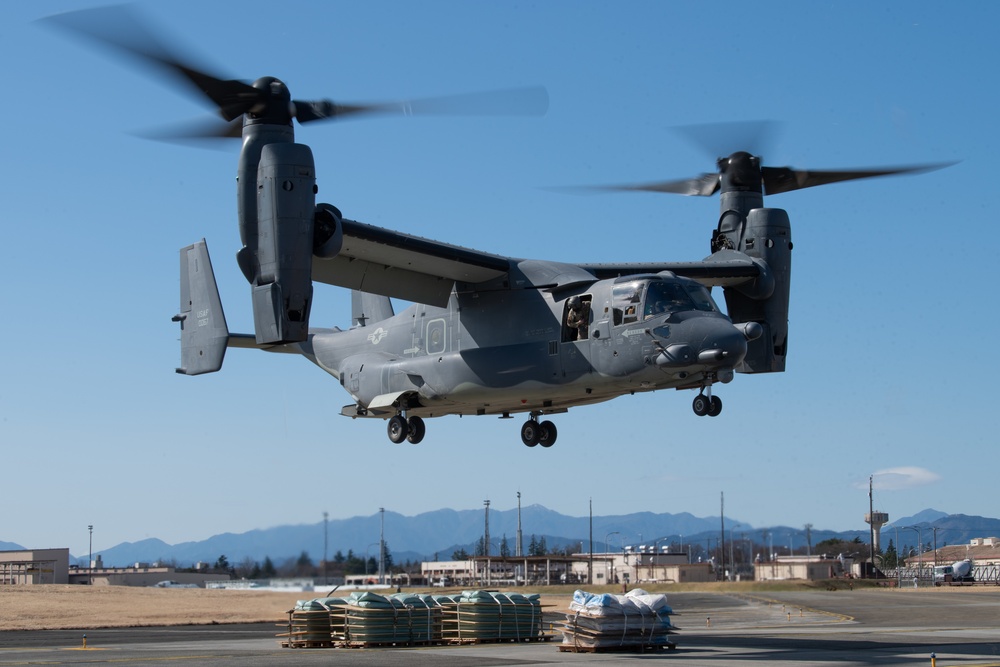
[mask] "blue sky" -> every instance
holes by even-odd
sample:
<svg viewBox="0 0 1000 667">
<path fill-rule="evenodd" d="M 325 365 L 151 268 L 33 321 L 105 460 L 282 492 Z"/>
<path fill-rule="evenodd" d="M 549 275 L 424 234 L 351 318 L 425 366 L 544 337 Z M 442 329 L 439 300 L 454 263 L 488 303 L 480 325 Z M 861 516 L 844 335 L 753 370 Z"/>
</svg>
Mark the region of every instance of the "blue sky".
<svg viewBox="0 0 1000 667">
<path fill-rule="evenodd" d="M 140 2 L 146 15 L 209 68 L 237 79 L 280 76 L 299 99 L 388 100 L 540 84 L 548 88 L 551 108 L 543 118 L 401 118 L 327 124 L 296 130 L 316 156 L 320 195 L 353 219 L 495 253 L 573 262 L 691 260 L 706 256 L 719 200 L 650 194 L 567 195 L 547 187 L 679 179 L 713 170 L 713 158 L 674 131 L 689 124 L 772 119 L 783 129 L 762 151 L 767 165 L 820 169 L 961 161 L 930 174 L 852 182 L 780 195 L 767 201 L 790 212 L 795 246 L 787 373 L 741 377 L 718 390 L 726 410 L 715 420 L 692 415 L 691 392 L 664 392 L 575 409 L 556 418 L 560 441 L 551 450 L 527 449 L 519 442 L 520 419 L 446 418 L 431 421 L 420 446 L 390 444 L 383 422 L 339 417 L 349 398 L 332 378 L 302 359 L 232 349 L 219 375 L 178 377 L 178 249 L 205 236 L 209 242 L 231 331 L 253 331 L 248 288 L 236 265 L 235 179 L 237 148 L 206 150 L 139 139 L 135 134 L 207 115 L 200 103 L 141 71 L 32 22 L 87 3 L 39 0 L 0 4 L 0 51 L 8 82 L 0 117 L 6 131 L 0 195 L 5 286 L 0 292 L 0 438 L 4 473 L 0 540 L 85 553 L 91 523 L 95 550 L 153 536 L 172 543 L 282 524 L 373 514 L 380 506 L 409 515 L 444 507 L 509 509 L 521 500 L 577 515 L 642 511 L 716 514 L 724 491 L 727 515 L 744 524 L 863 528 L 869 475 L 875 475 L 875 506 L 898 518 L 932 507 L 947 512 L 1000 516 L 992 490 L 1000 459 L 994 425 L 997 314 L 992 243 L 994 175 L 998 147 L 995 26 L 1000 20 L 1000 4 L 828 2 L 317 2 Z M 349 294 L 319 286 L 312 321 L 315 326 L 349 325 Z"/>
</svg>

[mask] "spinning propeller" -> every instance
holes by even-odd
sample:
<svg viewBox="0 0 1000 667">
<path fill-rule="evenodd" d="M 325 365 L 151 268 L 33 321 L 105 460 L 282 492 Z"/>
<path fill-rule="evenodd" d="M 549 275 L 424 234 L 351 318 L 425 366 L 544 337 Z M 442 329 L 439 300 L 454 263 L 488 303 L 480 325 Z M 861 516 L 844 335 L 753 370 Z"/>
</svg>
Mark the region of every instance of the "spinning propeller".
<svg viewBox="0 0 1000 667">
<path fill-rule="evenodd" d="M 738 151 L 717 159 L 717 171 L 692 178 L 637 184 L 595 186 L 597 190 L 659 192 L 695 196 L 710 196 L 720 191 L 731 192 L 755 192 L 770 195 L 844 181 L 891 175 L 926 172 L 945 167 L 953 163 L 902 166 L 873 169 L 832 170 L 799 170 L 788 167 L 761 166 L 760 148 L 751 148 L 752 152 Z M 775 124 L 766 120 L 748 123 L 703 125 L 680 128 L 680 132 L 715 156 L 725 155 L 727 145 L 759 146 L 765 136 L 773 132 Z"/>
<path fill-rule="evenodd" d="M 549 107 L 546 88 L 538 86 L 422 99 L 369 103 L 340 103 L 326 99 L 315 101 L 293 100 L 285 83 L 273 77 L 262 77 L 251 83 L 217 76 L 176 56 L 156 35 L 132 8 L 124 6 L 114 6 L 66 13 L 43 19 L 47 23 L 110 48 L 181 81 L 184 85 L 195 90 L 215 107 L 225 124 L 217 122 L 169 134 L 177 138 L 240 137 L 242 124 L 239 120 L 246 114 L 247 120 L 277 124 L 290 124 L 293 117 L 300 123 L 353 118 L 368 115 L 544 115 Z"/>
</svg>

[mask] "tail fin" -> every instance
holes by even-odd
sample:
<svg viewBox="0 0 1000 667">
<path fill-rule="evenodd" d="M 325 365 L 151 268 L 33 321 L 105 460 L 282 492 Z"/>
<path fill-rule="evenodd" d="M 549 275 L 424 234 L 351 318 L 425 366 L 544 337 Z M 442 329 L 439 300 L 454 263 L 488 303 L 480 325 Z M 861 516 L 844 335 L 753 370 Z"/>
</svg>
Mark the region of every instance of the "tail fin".
<svg viewBox="0 0 1000 667">
<path fill-rule="evenodd" d="M 367 326 L 388 319 L 395 314 L 389 297 L 352 290 L 352 326 Z"/>
<path fill-rule="evenodd" d="M 177 373 L 191 375 L 215 372 L 221 369 L 226 349 L 229 334 L 206 242 L 203 238 L 200 242 L 184 248 L 180 251 L 180 313 L 171 319 L 181 324 L 181 367 L 175 369 Z"/>
</svg>

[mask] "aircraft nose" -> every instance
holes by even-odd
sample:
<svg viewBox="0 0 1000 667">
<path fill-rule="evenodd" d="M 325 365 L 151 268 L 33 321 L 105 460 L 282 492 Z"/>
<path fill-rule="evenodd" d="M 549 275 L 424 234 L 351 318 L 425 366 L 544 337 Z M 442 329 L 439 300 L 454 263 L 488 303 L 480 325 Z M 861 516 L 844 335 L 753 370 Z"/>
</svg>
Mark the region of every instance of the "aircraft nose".
<svg viewBox="0 0 1000 667">
<path fill-rule="evenodd" d="M 656 365 L 665 369 L 677 369 L 699 365 L 712 369 L 736 368 L 746 356 L 748 335 L 745 331 L 722 319 L 710 322 L 702 319 L 689 328 L 677 332 L 676 337 L 671 337 L 678 342 L 664 346 L 655 361 Z"/>
<path fill-rule="evenodd" d="M 704 343 L 697 356 L 698 362 L 710 366 L 733 367 L 741 363 L 747 352 L 747 336 L 735 327 L 727 324 L 705 338 Z"/>
</svg>

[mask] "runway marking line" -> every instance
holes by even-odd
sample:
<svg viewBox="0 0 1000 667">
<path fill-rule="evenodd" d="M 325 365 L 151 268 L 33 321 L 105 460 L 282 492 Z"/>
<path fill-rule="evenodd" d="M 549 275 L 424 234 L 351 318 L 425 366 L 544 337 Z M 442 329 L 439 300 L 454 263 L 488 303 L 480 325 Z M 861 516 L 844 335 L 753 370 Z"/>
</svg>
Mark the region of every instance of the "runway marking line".
<svg viewBox="0 0 1000 667">
<path fill-rule="evenodd" d="M 828 616 L 840 622 L 852 622 L 856 620 L 853 616 L 821 610 L 795 604 L 791 604 L 784 602 L 775 599 L 757 595 L 745 594 L 733 597 L 738 597 L 761 602 L 766 602 L 772 604 L 779 604 L 792 607 L 807 612 L 819 614 Z"/>
</svg>

